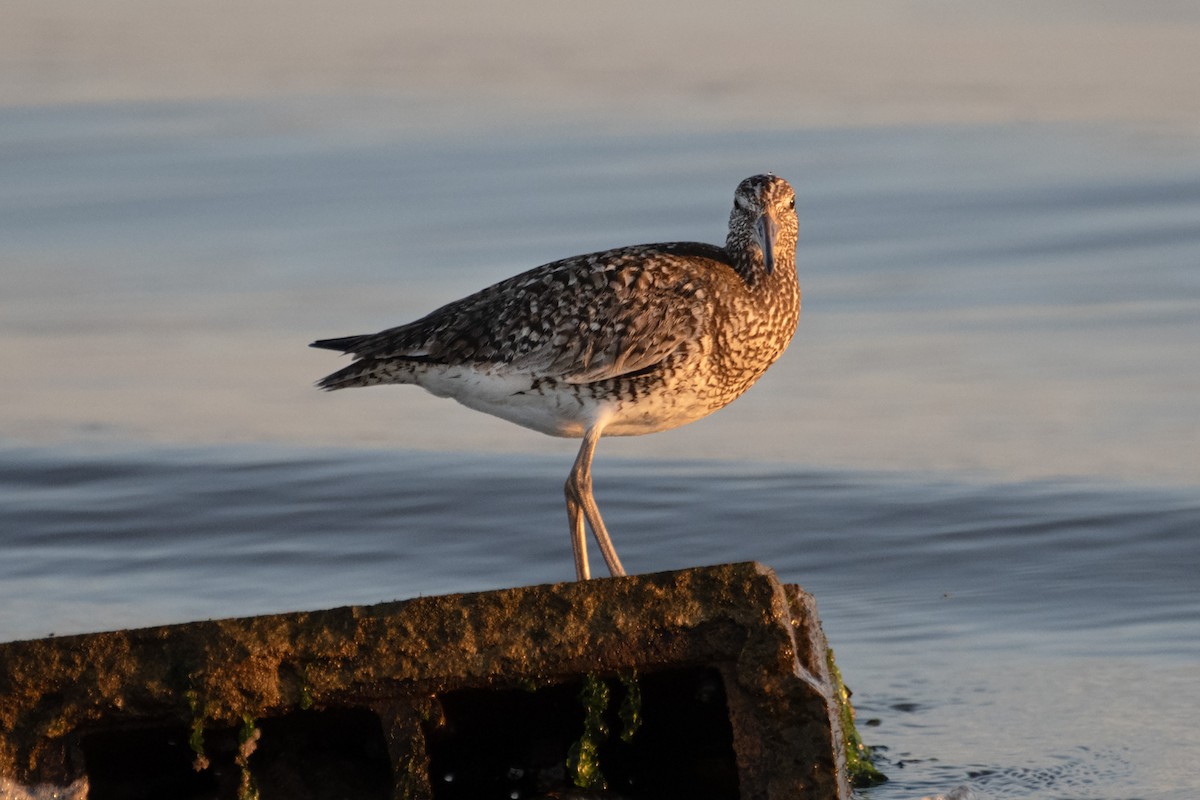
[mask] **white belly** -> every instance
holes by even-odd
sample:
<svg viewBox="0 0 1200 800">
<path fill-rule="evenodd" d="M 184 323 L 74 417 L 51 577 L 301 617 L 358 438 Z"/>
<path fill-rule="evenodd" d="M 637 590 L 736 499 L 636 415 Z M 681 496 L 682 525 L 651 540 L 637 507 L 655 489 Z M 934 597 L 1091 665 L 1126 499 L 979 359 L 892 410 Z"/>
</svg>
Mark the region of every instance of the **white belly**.
<svg viewBox="0 0 1200 800">
<path fill-rule="evenodd" d="M 579 438 L 595 424 L 604 421 L 604 436 L 634 436 L 670 429 L 703 417 L 715 409 L 684 392 L 679 395 L 642 397 L 635 403 L 623 402 L 618 398 L 597 398 L 573 385 L 544 383 L 541 387 L 532 374 L 497 370 L 485 372 L 455 367 L 446 367 L 421 373 L 416 382 L 434 395 L 451 398 L 468 407 L 551 436 Z"/>
</svg>

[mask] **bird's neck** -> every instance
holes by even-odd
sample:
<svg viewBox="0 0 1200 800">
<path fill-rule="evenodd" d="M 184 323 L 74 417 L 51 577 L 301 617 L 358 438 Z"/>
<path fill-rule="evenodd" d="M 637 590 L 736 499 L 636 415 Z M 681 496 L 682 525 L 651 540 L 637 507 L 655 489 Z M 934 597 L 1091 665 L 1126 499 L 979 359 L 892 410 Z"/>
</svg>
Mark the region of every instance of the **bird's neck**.
<svg viewBox="0 0 1200 800">
<path fill-rule="evenodd" d="M 773 270 L 768 274 L 761 253 L 747 242 L 736 242 L 731 239 L 726 246 L 727 251 L 732 257 L 730 261 L 734 269 L 751 291 L 778 291 L 796 284 L 796 275 L 794 255 L 788 254 L 783 248 L 777 255 Z"/>
</svg>

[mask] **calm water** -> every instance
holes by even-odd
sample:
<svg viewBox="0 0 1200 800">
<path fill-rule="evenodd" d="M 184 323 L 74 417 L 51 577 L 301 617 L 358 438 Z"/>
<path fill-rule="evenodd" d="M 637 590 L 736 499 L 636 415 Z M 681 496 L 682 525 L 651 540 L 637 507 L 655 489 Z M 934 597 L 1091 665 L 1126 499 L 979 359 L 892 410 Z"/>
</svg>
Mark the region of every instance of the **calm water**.
<svg viewBox="0 0 1200 800">
<path fill-rule="evenodd" d="M 1200 429 L 1200 147 L 1112 130 L 977 127 L 752 133 L 609 131 L 578 123 L 540 132 L 505 126 L 478 133 L 437 130 L 407 107 L 315 99 L 310 102 L 0 110 L 0 485 L 0 640 L 565 580 L 573 576 L 560 489 L 575 448 L 403 389 L 321 395 L 310 383 L 342 362 L 303 346 L 311 339 L 390 326 L 491 281 L 558 256 L 635 241 L 721 238 L 731 189 L 742 176 L 770 168 L 794 181 L 801 195 L 803 316 L 796 344 L 756 389 L 722 414 L 676 432 L 600 445 L 595 490 L 627 567 L 638 572 L 757 559 L 812 591 L 889 782 L 863 797 L 910 800 L 967 785 L 984 798 L 1182 798 L 1200 795 L 1193 754 L 1200 751 Z"/>
<path fill-rule="evenodd" d="M 1191 756 L 1200 744 L 1200 698 L 1195 675 L 1200 652 L 1200 493 L 1053 482 L 978 484 L 911 476 L 823 471 L 739 463 L 630 461 L 599 458 L 596 491 L 627 566 L 640 572 L 755 558 L 817 595 L 825 628 L 854 691 L 867 739 L 880 749 L 891 783 L 863 794 L 872 798 L 917 798 L 969 784 L 986 797 L 1168 798 L 1189 796 L 1200 785 Z M 0 527 L 5 557 L 0 568 L 0 633 L 9 638 L 336 605 L 570 579 L 573 573 L 559 492 L 569 458 L 219 448 L 104 453 L 58 448 L 8 448 L 0 458 Z"/>
</svg>

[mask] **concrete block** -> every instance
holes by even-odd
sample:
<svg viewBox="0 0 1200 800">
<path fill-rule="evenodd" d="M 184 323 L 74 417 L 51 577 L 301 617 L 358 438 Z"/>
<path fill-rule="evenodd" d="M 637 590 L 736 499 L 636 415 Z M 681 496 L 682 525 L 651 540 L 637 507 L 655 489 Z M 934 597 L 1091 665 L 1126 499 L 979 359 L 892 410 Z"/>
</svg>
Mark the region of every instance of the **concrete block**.
<svg viewBox="0 0 1200 800">
<path fill-rule="evenodd" d="M 814 601 L 798 587 L 781 585 L 769 568 L 748 563 L 627 577 L 422 598 L 377 605 L 214 621 L 0 644 L 0 797 L 35 796 L 36 786 L 81 798 L 363 798 L 431 800 L 551 797 L 826 799 L 849 797 L 837 699 Z M 578 768 L 598 767 L 608 789 L 572 790 L 571 752 Z"/>
</svg>

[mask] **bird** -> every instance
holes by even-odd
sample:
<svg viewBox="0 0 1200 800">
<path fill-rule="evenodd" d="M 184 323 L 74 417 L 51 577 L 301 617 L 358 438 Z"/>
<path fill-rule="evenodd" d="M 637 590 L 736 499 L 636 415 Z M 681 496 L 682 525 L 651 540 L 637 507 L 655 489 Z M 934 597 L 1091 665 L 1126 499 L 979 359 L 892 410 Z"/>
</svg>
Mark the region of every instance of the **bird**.
<svg viewBox="0 0 1200 800">
<path fill-rule="evenodd" d="M 798 227 L 794 190 L 786 180 L 769 173 L 750 176 L 737 185 L 724 246 L 684 241 L 627 246 L 557 260 L 516 275 L 435 310 L 420 319 L 376 333 L 318 340 L 309 345 L 353 355 L 352 363 L 316 382 L 325 391 L 388 384 L 415 384 L 435 395 L 545 434 L 583 440 L 564 488 L 577 581 L 590 579 L 585 526 L 589 527 L 611 575 L 626 575 L 593 496 L 591 463 L 601 436 L 634 436 L 671 429 L 701 418 L 729 404 L 752 386 L 783 353 L 797 331 L 801 296 L 795 261 Z"/>
</svg>

